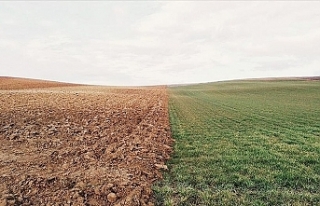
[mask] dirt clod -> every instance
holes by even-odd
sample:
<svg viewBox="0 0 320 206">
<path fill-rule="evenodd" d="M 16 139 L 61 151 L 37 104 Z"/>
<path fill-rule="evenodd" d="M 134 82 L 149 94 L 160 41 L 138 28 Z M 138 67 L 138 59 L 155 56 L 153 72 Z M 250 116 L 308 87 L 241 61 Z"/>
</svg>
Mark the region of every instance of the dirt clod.
<svg viewBox="0 0 320 206">
<path fill-rule="evenodd" d="M 168 169 L 167 165 L 159 164 L 155 164 L 155 166 L 157 169 L 161 169 L 168 170 Z"/>
<path fill-rule="evenodd" d="M 117 199 L 117 197 L 115 193 L 109 193 L 107 196 L 107 200 L 112 203 L 116 201 Z"/>
</svg>

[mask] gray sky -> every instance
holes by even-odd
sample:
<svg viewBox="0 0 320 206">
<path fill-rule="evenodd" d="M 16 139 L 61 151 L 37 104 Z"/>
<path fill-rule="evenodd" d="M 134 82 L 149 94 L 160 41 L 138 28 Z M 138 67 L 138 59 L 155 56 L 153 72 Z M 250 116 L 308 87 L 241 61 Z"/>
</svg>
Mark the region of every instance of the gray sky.
<svg viewBox="0 0 320 206">
<path fill-rule="evenodd" d="M 206 2 L 144 2 L 22 2 L 0 2 L 0 76 L 14 76 L 36 78 L 70 82 L 109 85 L 145 85 L 183 83 L 204 82 L 243 78 L 285 76 L 309 76 L 320 75 L 320 2 L 240 2 L 236 1 Z"/>
</svg>

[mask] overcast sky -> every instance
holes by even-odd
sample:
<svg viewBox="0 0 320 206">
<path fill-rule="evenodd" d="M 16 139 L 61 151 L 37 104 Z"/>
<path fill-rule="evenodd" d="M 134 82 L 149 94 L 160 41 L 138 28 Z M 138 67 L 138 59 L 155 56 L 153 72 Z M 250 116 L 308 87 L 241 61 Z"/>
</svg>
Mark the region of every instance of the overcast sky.
<svg viewBox="0 0 320 206">
<path fill-rule="evenodd" d="M 145 85 L 204 82 L 244 78 L 286 76 L 311 76 L 320 75 L 320 2 L 265 2 L 234 1 L 208 2 L 181 2 L 149 2 L 143 1 L 131 2 L 0 2 L 0 76 L 13 76 L 35 78 L 80 83 L 110 85 Z"/>
</svg>

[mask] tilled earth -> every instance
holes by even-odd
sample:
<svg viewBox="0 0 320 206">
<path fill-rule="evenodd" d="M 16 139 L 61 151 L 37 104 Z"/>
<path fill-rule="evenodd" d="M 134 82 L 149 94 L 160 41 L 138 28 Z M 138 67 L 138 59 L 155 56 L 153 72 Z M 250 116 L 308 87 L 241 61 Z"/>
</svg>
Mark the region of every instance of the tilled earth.
<svg viewBox="0 0 320 206">
<path fill-rule="evenodd" d="M 81 86 L 79 85 L 67 83 L 58 82 L 42 80 L 29 79 L 25 78 L 7 77 L 0 76 L 0 90 L 10 90 L 23 89 L 42 88 L 62 87 L 73 86 Z"/>
<path fill-rule="evenodd" d="M 93 87 L 77 86 L 45 89 L 11 90 L 0 90 L 0 205 L 153 205 L 151 185 L 161 177 L 162 170 L 167 169 L 165 163 L 171 152 L 172 141 L 170 131 L 167 109 L 167 96 L 165 87 L 151 88 L 120 89 L 101 87 Z"/>
</svg>

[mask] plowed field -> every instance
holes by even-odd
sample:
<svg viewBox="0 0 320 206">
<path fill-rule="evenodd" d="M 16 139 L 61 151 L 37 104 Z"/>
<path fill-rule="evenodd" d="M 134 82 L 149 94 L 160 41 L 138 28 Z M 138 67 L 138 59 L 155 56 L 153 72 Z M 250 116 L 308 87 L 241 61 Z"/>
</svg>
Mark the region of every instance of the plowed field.
<svg viewBox="0 0 320 206">
<path fill-rule="evenodd" d="M 0 205 L 153 205 L 151 186 L 153 182 L 162 177 L 161 170 L 166 169 L 165 162 L 169 157 L 172 142 L 167 111 L 167 96 L 165 88 L 114 89 L 103 87 L 78 87 L 17 90 L 0 90 Z"/>
<path fill-rule="evenodd" d="M 50 81 L 43 80 L 39 80 L 24 78 L 20 78 L 6 77 L 0 76 L 0 90 L 10 90 L 23 89 L 42 88 L 62 87 L 69 86 L 78 86 L 75 84 L 66 83 Z"/>
</svg>

